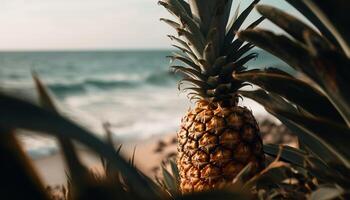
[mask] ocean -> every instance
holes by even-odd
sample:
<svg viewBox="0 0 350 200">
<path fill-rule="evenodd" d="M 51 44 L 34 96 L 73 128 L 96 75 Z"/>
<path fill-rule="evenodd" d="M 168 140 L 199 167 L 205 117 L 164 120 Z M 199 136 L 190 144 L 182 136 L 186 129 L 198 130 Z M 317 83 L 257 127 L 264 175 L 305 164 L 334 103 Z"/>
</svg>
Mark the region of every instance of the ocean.
<svg viewBox="0 0 350 200">
<path fill-rule="evenodd" d="M 57 103 L 61 113 L 74 120 L 83 126 L 93 131 L 98 135 L 103 136 L 102 123 L 107 122 L 111 124 L 114 138 L 120 142 L 146 139 L 156 135 L 172 133 L 176 132 L 182 116 L 191 105 L 186 96 L 177 90 L 177 83 L 180 78 L 169 71 L 169 59 L 165 57 L 172 53 L 168 51 L 147 50 L 147 51 L 135 50 L 121 51 L 106 51 L 24 52 L 0 52 L 0 88 L 7 90 L 27 99 L 35 100 L 37 96 L 31 75 L 32 72 L 36 72 L 55 97 Z M 26 149 L 33 158 L 49 155 L 57 151 L 56 141 L 48 137 L 25 132 L 19 136 Z M 249 63 L 249 68 L 262 68 L 274 66 L 284 66 L 285 64 L 269 54 L 256 50 L 260 54 L 257 59 Z M 254 114 L 262 116 L 266 114 L 263 108 L 252 101 L 245 99 L 244 104 L 253 110 Z"/>
</svg>

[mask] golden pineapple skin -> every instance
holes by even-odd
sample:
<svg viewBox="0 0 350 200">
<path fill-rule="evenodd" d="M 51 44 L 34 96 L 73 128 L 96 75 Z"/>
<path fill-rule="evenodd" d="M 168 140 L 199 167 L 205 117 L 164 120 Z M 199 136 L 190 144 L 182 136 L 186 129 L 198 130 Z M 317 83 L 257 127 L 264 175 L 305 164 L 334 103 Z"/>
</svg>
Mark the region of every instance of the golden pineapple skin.
<svg viewBox="0 0 350 200">
<path fill-rule="evenodd" d="M 234 106 L 223 107 L 220 103 L 210 103 L 204 100 L 197 102 L 195 108 L 189 111 L 182 121 L 181 127 L 177 134 L 178 142 L 178 152 L 177 163 L 180 173 L 180 188 L 183 193 L 189 193 L 222 188 L 231 183 L 237 174 L 250 162 L 253 164 L 253 174 L 264 168 L 264 159 L 263 147 L 259 132 L 259 128 L 257 123 L 250 110 L 244 107 Z"/>
</svg>

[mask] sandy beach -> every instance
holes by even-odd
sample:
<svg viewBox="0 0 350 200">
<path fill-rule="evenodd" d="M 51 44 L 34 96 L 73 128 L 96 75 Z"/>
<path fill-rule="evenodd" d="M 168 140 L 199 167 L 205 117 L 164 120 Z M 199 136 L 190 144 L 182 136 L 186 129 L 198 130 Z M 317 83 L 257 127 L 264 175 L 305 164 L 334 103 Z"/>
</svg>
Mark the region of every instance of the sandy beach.
<svg viewBox="0 0 350 200">
<path fill-rule="evenodd" d="M 164 158 L 170 153 L 175 151 L 176 146 L 172 140 L 175 134 L 165 134 L 167 135 L 155 136 L 144 141 L 131 142 L 123 144 L 122 151 L 123 156 L 127 159 L 131 157 L 136 146 L 135 155 L 135 163 L 138 168 L 143 172 L 149 176 L 154 178 L 155 172 L 155 168 L 159 167 L 163 158 Z M 61 185 L 66 183 L 66 179 L 65 164 L 62 155 L 58 152 L 56 154 L 33 160 L 33 164 L 41 176 L 42 179 L 46 185 Z M 89 169 L 96 171 L 101 171 L 102 167 L 99 157 L 89 150 L 79 149 L 79 154 L 82 161 Z M 163 146 L 163 144 L 167 145 L 159 153 L 159 146 Z M 160 145 L 159 141 L 163 141 L 164 143 Z M 158 152 L 154 152 L 157 150 L 158 148 Z"/>
<path fill-rule="evenodd" d="M 159 172 L 159 167 L 161 166 L 161 162 L 170 155 L 176 152 L 176 140 L 174 141 L 176 133 L 168 133 L 170 134 L 156 135 L 144 140 L 133 141 L 127 142 L 122 144 L 121 153 L 128 161 L 132 156 L 135 149 L 135 157 L 134 162 L 137 168 L 139 169 L 148 176 L 152 178 Z M 65 164 L 61 154 L 59 152 L 53 155 L 32 160 L 34 165 L 38 171 L 45 184 L 52 186 L 66 184 L 66 179 Z M 292 133 L 286 129 L 286 127 L 275 122 L 268 118 L 260 118 L 259 122 L 260 126 L 261 135 L 265 144 L 267 143 L 272 144 L 283 144 L 295 147 L 298 146 L 297 138 Z M 78 148 L 78 152 L 82 161 L 89 169 L 97 172 L 102 171 L 102 167 L 100 158 L 90 151 L 82 148 Z"/>
</svg>

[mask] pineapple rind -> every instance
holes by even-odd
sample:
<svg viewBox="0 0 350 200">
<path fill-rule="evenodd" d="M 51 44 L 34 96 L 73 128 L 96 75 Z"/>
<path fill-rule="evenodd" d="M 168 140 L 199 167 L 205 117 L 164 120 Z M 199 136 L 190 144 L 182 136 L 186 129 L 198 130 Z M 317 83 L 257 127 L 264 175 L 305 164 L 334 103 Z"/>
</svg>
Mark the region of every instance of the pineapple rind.
<svg viewBox="0 0 350 200">
<path fill-rule="evenodd" d="M 253 168 L 252 175 L 262 169 L 264 165 L 264 155 L 258 125 L 250 110 L 244 107 L 235 106 L 233 107 L 221 107 L 219 103 L 210 103 L 205 100 L 201 100 L 196 105 L 194 109 L 190 110 L 182 120 L 181 128 L 178 133 L 178 153 L 177 164 L 180 171 L 180 188 L 183 193 L 195 192 L 213 189 L 223 188 L 232 182 L 235 177 L 248 163 L 252 163 Z"/>
</svg>

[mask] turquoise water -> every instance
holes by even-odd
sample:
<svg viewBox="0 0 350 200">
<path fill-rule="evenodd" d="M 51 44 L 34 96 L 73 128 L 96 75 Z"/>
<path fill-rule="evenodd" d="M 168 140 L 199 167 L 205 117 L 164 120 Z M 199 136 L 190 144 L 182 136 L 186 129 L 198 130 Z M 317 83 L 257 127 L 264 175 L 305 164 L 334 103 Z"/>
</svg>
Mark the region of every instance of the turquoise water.
<svg viewBox="0 0 350 200">
<path fill-rule="evenodd" d="M 36 72 L 56 97 L 60 106 L 61 112 L 86 127 L 93 130 L 99 134 L 103 133 L 101 124 L 107 121 L 112 124 L 112 130 L 116 138 L 122 141 L 133 139 L 144 139 L 155 135 L 175 132 L 182 116 L 190 105 L 184 94 L 179 93 L 176 84 L 179 78 L 168 71 L 169 61 L 165 56 L 170 55 L 170 51 L 91 51 L 87 52 L 0 52 L 0 87 L 15 92 L 19 95 L 34 99 L 36 96 L 31 75 L 32 70 Z M 48 151 L 48 149 L 55 149 L 55 143 L 45 138 L 25 137 L 24 141 L 28 150 L 37 154 Z M 285 64 L 268 54 L 259 51 L 260 55 L 255 61 L 251 61 L 249 67 L 254 68 L 262 68 L 272 66 L 281 66 Z"/>
<path fill-rule="evenodd" d="M 174 83 L 174 77 L 169 73 L 167 68 L 168 64 L 166 57 L 171 52 L 163 51 L 118 51 L 116 52 L 111 51 L 107 52 L 20 52 L 0 53 L 0 82 L 6 87 L 20 88 L 19 86 L 29 87 L 31 82 L 30 71 L 34 70 L 46 81 L 47 85 L 54 93 L 60 97 L 64 97 L 72 95 L 88 93 L 88 90 L 94 88 L 98 90 L 108 90 L 120 88 L 132 88 L 141 87 L 146 85 L 163 86 L 167 86 Z"/>
</svg>

